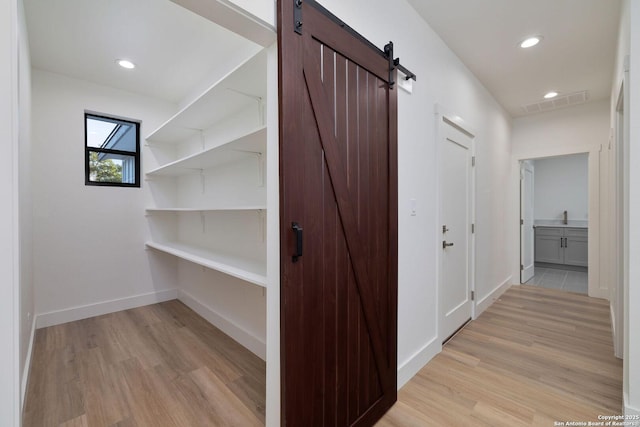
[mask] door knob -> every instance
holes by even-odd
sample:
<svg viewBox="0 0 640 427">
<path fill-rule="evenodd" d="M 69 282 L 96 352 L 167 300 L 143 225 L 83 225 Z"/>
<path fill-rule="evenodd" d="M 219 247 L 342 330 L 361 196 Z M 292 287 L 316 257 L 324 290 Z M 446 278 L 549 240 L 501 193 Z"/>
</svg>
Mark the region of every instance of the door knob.
<svg viewBox="0 0 640 427">
<path fill-rule="evenodd" d="M 454 243 L 447 243 L 447 242 L 443 240 L 442 245 L 443 249 L 447 249 L 446 248 L 454 245 Z"/>
</svg>

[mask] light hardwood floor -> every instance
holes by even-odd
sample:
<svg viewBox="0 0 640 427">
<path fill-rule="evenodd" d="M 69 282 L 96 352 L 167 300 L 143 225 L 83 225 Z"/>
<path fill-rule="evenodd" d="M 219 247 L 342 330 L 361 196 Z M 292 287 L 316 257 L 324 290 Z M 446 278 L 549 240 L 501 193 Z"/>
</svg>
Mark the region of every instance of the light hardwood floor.
<svg viewBox="0 0 640 427">
<path fill-rule="evenodd" d="M 512 287 L 485 312 L 446 344 L 442 351 L 399 391 L 398 402 L 376 426 L 381 427 L 444 426 L 554 426 L 554 421 L 597 421 L 598 415 L 622 414 L 622 361 L 614 357 L 607 301 L 576 294 L 522 285 Z"/>
<path fill-rule="evenodd" d="M 178 301 L 167 302 L 37 330 L 23 423 L 24 427 L 62 426 L 66 427 L 133 426 L 264 426 L 265 384 L 265 363 Z"/>
<path fill-rule="evenodd" d="M 158 304 L 38 330 L 24 419 L 24 427 L 63 426 L 245 426 L 262 425 L 264 421 L 265 364 L 178 301 Z M 608 302 L 580 295 L 528 286 L 512 287 L 477 320 L 471 323 L 452 339 L 437 356 L 400 390 L 398 402 L 379 423 L 378 427 L 447 426 L 553 426 L 555 421 L 596 421 L 598 415 L 621 414 L 622 362 L 613 356 Z"/>
</svg>

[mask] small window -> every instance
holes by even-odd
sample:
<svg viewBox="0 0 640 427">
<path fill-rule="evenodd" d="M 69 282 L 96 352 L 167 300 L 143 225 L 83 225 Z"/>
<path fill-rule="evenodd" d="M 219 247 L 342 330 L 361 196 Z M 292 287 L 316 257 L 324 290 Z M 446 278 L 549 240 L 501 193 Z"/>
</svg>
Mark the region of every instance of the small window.
<svg viewBox="0 0 640 427">
<path fill-rule="evenodd" d="M 139 122 L 131 121 L 85 113 L 85 185 L 136 187 L 140 187 L 140 161 Z"/>
</svg>

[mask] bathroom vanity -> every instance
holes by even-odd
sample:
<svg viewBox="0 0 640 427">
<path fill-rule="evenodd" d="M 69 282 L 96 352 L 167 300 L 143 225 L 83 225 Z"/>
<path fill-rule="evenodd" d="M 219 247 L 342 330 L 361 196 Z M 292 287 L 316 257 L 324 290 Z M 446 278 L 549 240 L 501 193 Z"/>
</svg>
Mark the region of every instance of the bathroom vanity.
<svg viewBox="0 0 640 427">
<path fill-rule="evenodd" d="M 538 220 L 534 222 L 535 236 L 535 263 L 555 264 L 582 267 L 588 267 L 588 221 L 569 220 L 566 225 L 561 221 L 548 221 Z"/>
</svg>

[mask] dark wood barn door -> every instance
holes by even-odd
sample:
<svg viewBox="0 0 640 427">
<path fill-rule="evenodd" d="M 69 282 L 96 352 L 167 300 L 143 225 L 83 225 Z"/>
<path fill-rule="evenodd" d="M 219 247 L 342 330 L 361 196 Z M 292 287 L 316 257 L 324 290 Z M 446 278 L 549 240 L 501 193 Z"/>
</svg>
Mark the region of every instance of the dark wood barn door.
<svg viewBox="0 0 640 427">
<path fill-rule="evenodd" d="M 372 426 L 396 400 L 397 332 L 397 90 L 389 87 L 389 62 L 383 55 L 312 1 L 303 1 L 298 7 L 293 0 L 280 0 L 278 5 L 280 74 L 281 273 L 282 405 L 283 426 Z"/>
</svg>

